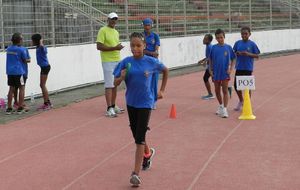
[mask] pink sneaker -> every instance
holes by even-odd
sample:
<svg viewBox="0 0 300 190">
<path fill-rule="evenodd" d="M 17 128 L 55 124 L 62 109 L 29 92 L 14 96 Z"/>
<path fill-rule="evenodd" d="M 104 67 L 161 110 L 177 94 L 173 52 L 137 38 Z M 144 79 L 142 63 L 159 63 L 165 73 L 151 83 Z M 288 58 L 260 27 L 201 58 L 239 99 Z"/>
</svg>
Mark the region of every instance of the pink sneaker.
<svg viewBox="0 0 300 190">
<path fill-rule="evenodd" d="M 36 109 L 38 110 L 44 110 L 45 111 L 51 109 L 51 105 L 47 104 L 43 104 Z"/>
<path fill-rule="evenodd" d="M 18 103 L 14 102 L 13 107 L 13 108 L 18 109 L 19 105 L 18 107 Z"/>
</svg>

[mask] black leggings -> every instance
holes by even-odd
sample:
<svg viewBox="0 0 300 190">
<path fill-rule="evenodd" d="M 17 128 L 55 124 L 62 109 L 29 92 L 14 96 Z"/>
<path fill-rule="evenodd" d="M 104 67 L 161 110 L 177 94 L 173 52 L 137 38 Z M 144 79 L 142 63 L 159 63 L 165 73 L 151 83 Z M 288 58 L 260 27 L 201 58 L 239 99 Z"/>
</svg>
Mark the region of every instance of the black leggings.
<svg viewBox="0 0 300 190">
<path fill-rule="evenodd" d="M 206 70 L 203 77 L 204 82 L 207 83 L 209 80 L 210 75 L 211 76 L 209 72 L 209 69 L 206 69 Z"/>
<path fill-rule="evenodd" d="M 148 129 L 148 125 L 150 118 L 151 112 L 151 108 L 135 108 L 127 105 L 128 114 L 129 118 L 130 126 L 136 144 L 146 145 L 145 144 L 147 143 L 145 141 L 146 133 L 149 128 Z"/>
<path fill-rule="evenodd" d="M 251 76 L 252 75 L 252 71 L 244 70 L 236 70 L 234 82 L 234 87 L 236 92 L 237 91 L 236 78 L 236 76 Z"/>
</svg>

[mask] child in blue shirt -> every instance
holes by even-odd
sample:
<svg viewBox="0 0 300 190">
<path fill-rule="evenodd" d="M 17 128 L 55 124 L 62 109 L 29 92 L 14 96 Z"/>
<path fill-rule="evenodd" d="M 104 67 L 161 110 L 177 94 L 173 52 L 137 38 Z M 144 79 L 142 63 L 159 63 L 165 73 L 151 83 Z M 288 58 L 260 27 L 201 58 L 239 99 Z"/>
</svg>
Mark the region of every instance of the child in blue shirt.
<svg viewBox="0 0 300 190">
<path fill-rule="evenodd" d="M 160 40 L 159 35 L 151 31 L 153 23 L 153 21 L 149 18 L 147 18 L 143 20 L 144 31 L 144 35 L 146 43 L 146 47 L 144 51 L 144 54 L 155 58 L 158 58 L 159 54 L 158 53 L 160 45 Z M 153 108 L 154 109 L 156 109 L 157 94 L 158 88 L 157 90 L 159 75 L 159 73 L 154 73 L 153 81 L 152 82 L 154 98 L 155 98 L 155 102 Z"/>
<path fill-rule="evenodd" d="M 211 75 L 213 79 L 215 87 L 215 91 L 219 104 L 216 114 L 224 118 L 228 118 L 229 116 L 227 108 L 228 102 L 228 83 L 230 79 L 230 75 L 234 67 L 234 64 L 235 54 L 233 51 L 232 47 L 224 42 L 225 37 L 225 33 L 223 30 L 219 29 L 215 32 L 216 41 L 217 39 L 218 43 L 218 44 L 213 45 L 210 56 L 210 69 Z M 222 99 L 221 92 L 222 87 L 223 97 Z"/>
<path fill-rule="evenodd" d="M 158 98 L 162 98 L 166 86 L 168 74 L 168 69 L 155 58 L 144 55 L 145 43 L 143 34 L 139 33 L 132 33 L 130 37 L 130 45 L 133 56 L 127 57 L 121 61 L 115 69 L 113 73 L 115 77 L 114 85 L 117 86 L 124 80 L 126 84 L 126 101 L 130 126 L 136 145 L 135 161 L 134 170 L 131 175 L 130 182 L 133 186 L 138 186 L 142 183 L 139 174 L 142 164 L 143 170 L 149 169 L 152 163 L 152 159 L 155 153 L 154 148 L 150 148 L 146 142 L 146 133 L 148 129 L 148 124 L 155 99 L 152 89 L 151 83 L 155 73 L 163 73 L 161 88 L 158 94 Z"/>
<path fill-rule="evenodd" d="M 12 41 L 12 45 L 7 48 L 6 52 L 7 56 L 6 61 L 6 72 L 8 79 L 9 92 L 8 93 L 8 105 L 6 110 L 6 114 L 9 115 L 13 113 L 12 104 L 13 95 L 15 94 L 16 89 L 20 88 L 19 89 L 19 97 L 17 113 L 21 114 L 25 112 L 24 106 L 24 102 L 25 88 L 26 78 L 24 77 L 25 71 L 23 66 L 24 62 L 28 61 L 27 58 L 27 54 L 23 47 L 20 47 L 22 43 L 23 39 L 21 33 L 14 33 L 11 40 Z"/>
<path fill-rule="evenodd" d="M 238 104 L 234 110 L 238 111 L 242 109 L 243 103 L 243 98 L 242 91 L 238 91 L 237 89 L 236 82 L 236 76 L 251 76 L 254 68 L 254 58 L 259 58 L 260 51 L 255 42 L 249 40 L 250 34 L 251 36 L 251 31 L 249 27 L 245 27 L 241 28 L 241 34 L 242 40 L 238 40 L 234 45 L 233 49 L 237 56 L 236 63 L 236 69 L 234 85 L 236 93 L 237 93 L 239 100 Z"/>
<path fill-rule="evenodd" d="M 31 60 L 31 59 L 28 49 L 25 47 L 21 46 L 19 47 L 23 48 L 26 53 L 26 57 L 24 61 L 23 59 L 23 64 L 22 64 L 24 71 L 25 72 L 23 76 L 25 81 L 27 81 L 28 77 L 28 64 Z M 14 102 L 13 106 L 14 108 L 18 108 L 18 88 L 16 88 L 14 94 Z M 25 112 L 28 112 L 29 110 L 26 106 L 25 104 L 23 105 Z M 24 92 L 26 88 L 26 83 L 24 86 Z"/>
<path fill-rule="evenodd" d="M 212 46 L 211 41 L 212 43 L 213 37 L 211 34 L 206 34 L 203 39 L 203 44 L 207 45 L 206 46 L 205 54 L 205 58 L 199 61 L 198 64 L 202 64 L 206 63 L 206 70 L 203 77 L 203 80 L 205 84 L 206 90 L 207 88 L 208 95 L 204 96 L 202 96 L 202 99 L 206 100 L 213 99 L 214 97 L 211 90 L 211 86 L 209 80 L 210 76 L 209 69 L 209 62 L 208 62 Z"/>
<path fill-rule="evenodd" d="M 38 108 L 38 109 L 45 110 L 51 109 L 52 107 L 52 105 L 49 99 L 49 94 L 46 85 L 48 75 L 51 69 L 47 56 L 47 48 L 44 46 L 42 36 L 39 34 L 34 34 L 32 37 L 32 41 L 34 46 L 36 46 L 36 55 L 37 63 L 40 67 L 41 68 L 40 77 L 40 86 L 42 91 L 44 102 L 45 103 Z"/>
</svg>

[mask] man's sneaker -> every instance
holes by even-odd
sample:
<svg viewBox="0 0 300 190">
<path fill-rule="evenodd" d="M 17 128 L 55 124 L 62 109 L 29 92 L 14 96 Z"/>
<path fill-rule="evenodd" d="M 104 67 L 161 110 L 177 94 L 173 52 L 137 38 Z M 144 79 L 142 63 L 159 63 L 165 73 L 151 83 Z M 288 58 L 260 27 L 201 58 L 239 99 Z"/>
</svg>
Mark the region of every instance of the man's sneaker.
<svg viewBox="0 0 300 190">
<path fill-rule="evenodd" d="M 28 112 L 28 111 L 25 110 L 24 107 L 20 107 L 17 109 L 17 113 L 20 114 Z"/>
<path fill-rule="evenodd" d="M 152 163 L 152 160 L 155 154 L 155 149 L 154 148 L 150 148 L 151 156 L 148 158 L 144 157 L 142 167 L 143 170 L 147 170 L 151 167 Z"/>
<path fill-rule="evenodd" d="M 115 109 L 111 107 L 107 110 L 109 111 L 106 111 L 106 116 L 112 118 L 117 117 L 117 115 L 114 110 Z"/>
<path fill-rule="evenodd" d="M 227 109 L 228 108 L 223 108 L 223 113 L 222 118 L 228 118 L 229 116 Z"/>
<path fill-rule="evenodd" d="M 243 105 L 243 102 L 238 102 L 237 106 L 233 109 L 236 111 L 240 111 Z"/>
<path fill-rule="evenodd" d="M 200 97 L 204 100 L 208 100 L 216 98 L 213 96 L 215 95 L 210 94 L 208 95 Z"/>
<path fill-rule="evenodd" d="M 139 176 L 134 172 L 132 172 L 130 179 L 130 183 L 133 187 L 137 187 L 141 184 L 141 180 Z"/>
<path fill-rule="evenodd" d="M 223 105 L 219 105 L 216 112 L 216 115 L 220 115 L 218 116 L 223 115 Z"/>
<path fill-rule="evenodd" d="M 125 110 L 121 108 L 120 108 L 116 105 L 114 108 L 114 112 L 117 114 L 120 114 L 124 113 Z"/>
<path fill-rule="evenodd" d="M 10 115 L 14 112 L 12 108 L 7 108 L 6 111 L 6 115 Z"/>
</svg>

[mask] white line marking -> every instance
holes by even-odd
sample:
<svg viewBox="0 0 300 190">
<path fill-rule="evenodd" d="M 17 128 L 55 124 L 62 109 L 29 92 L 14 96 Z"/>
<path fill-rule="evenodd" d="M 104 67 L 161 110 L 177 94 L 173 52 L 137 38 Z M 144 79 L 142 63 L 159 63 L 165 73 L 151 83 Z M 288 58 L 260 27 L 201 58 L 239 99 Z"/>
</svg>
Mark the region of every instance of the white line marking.
<svg viewBox="0 0 300 190">
<path fill-rule="evenodd" d="M 233 134 L 243 123 L 245 121 L 241 121 L 237 126 L 232 129 L 229 133 L 223 140 L 213 153 L 211 155 L 200 170 L 193 180 L 192 182 L 187 189 L 188 190 L 192 190 L 192 189 L 203 173 L 214 158 L 226 142 Z M 288 88 L 292 87 L 298 83 L 300 82 L 300 80 L 296 81 L 296 82 L 289 85 L 284 88 L 281 89 L 274 94 L 255 109 L 255 111 L 259 109 L 268 102 L 272 100 L 272 99 L 283 91 L 287 89 Z"/>
</svg>

